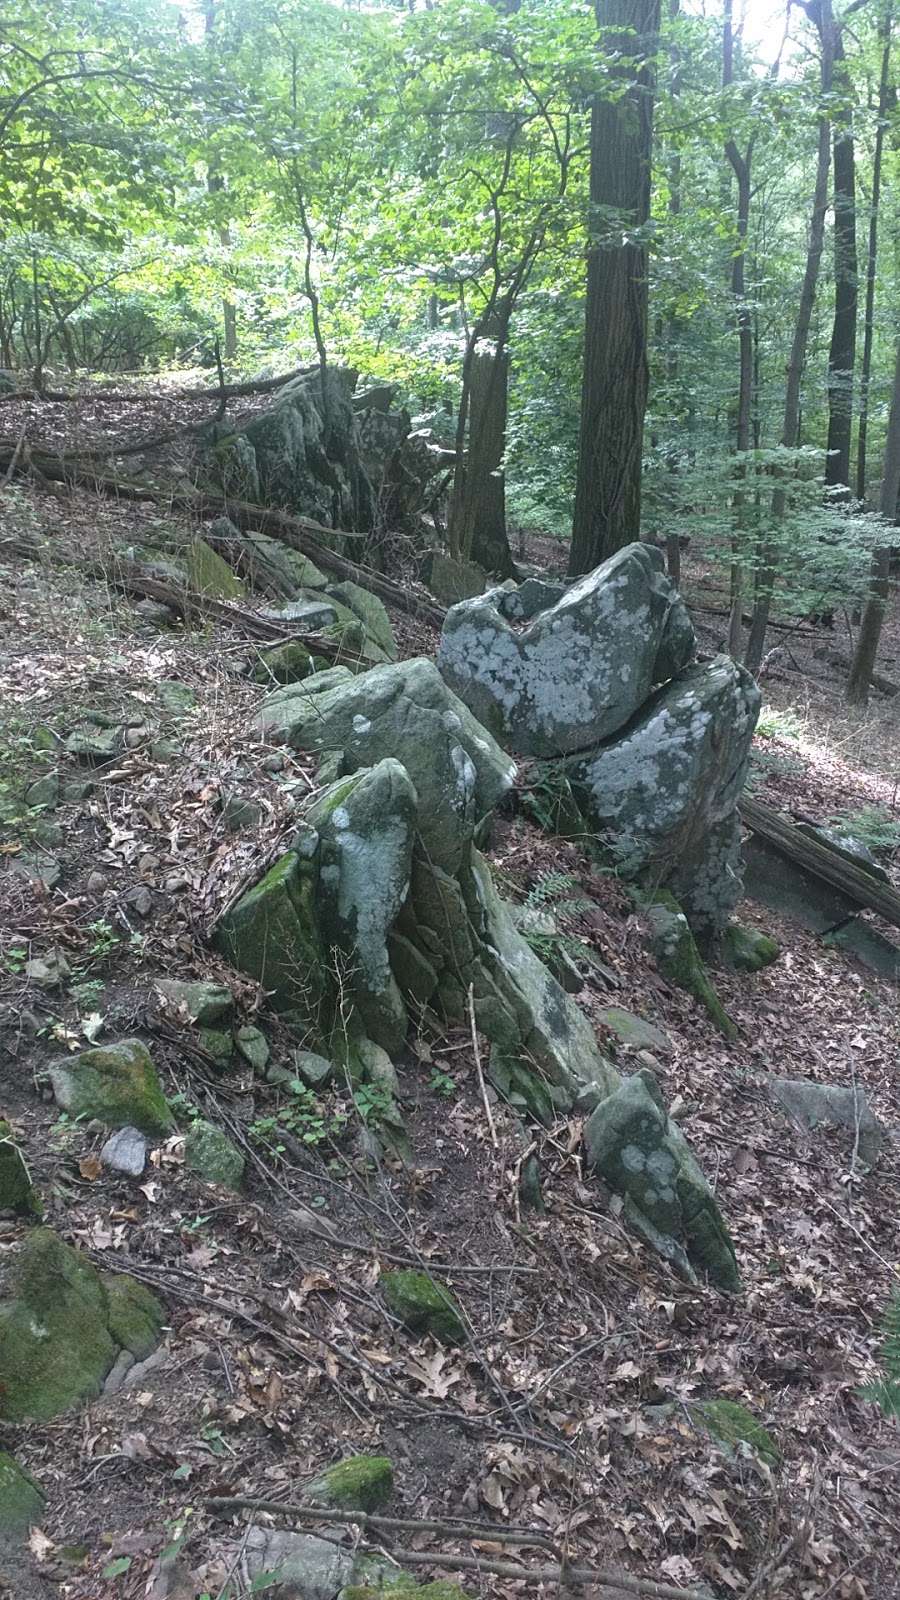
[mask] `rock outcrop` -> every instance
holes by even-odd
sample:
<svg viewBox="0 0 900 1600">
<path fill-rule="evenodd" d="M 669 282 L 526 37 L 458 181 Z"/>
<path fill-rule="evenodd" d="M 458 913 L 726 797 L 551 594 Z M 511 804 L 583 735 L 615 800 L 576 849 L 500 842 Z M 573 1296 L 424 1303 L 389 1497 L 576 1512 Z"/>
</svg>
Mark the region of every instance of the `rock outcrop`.
<svg viewBox="0 0 900 1600">
<path fill-rule="evenodd" d="M 684 604 L 664 573 L 661 552 L 645 544 L 632 544 L 567 589 L 530 580 L 519 588 L 509 585 L 452 607 L 445 621 L 437 663 L 448 684 L 505 747 L 546 760 L 542 780 L 564 790 L 573 809 L 572 826 L 597 835 L 622 875 L 666 888 L 678 898 L 696 935 L 713 939 L 723 931 L 741 891 L 738 799 L 743 787 L 760 697 L 753 678 L 726 656 L 691 665 L 696 640 Z"/>
<path fill-rule="evenodd" d="M 515 777 L 515 765 L 425 658 L 373 668 L 359 677 L 340 667 L 272 692 L 258 712 L 257 732 L 300 749 L 317 751 L 331 781 L 310 803 L 285 854 L 220 919 L 212 940 L 237 966 L 256 977 L 310 1046 L 393 1099 L 396 1080 L 390 1058 L 402 1047 L 411 1018 L 428 1011 L 450 1023 L 473 1022 L 489 1044 L 488 1076 L 512 1107 L 544 1123 L 576 1104 L 593 1112 L 596 1153 L 607 1109 L 612 1130 L 623 1089 L 617 1068 L 600 1047 L 588 1019 L 535 954 L 500 897 L 477 843 Z M 650 1171 L 672 1168 L 675 1198 L 663 1212 L 649 1187 L 632 1181 L 618 1134 L 597 1162 L 608 1182 L 625 1196 L 644 1233 L 689 1277 L 701 1272 L 725 1289 L 736 1286 L 735 1259 L 715 1202 L 678 1131 L 646 1090 L 642 1148 Z"/>
</svg>

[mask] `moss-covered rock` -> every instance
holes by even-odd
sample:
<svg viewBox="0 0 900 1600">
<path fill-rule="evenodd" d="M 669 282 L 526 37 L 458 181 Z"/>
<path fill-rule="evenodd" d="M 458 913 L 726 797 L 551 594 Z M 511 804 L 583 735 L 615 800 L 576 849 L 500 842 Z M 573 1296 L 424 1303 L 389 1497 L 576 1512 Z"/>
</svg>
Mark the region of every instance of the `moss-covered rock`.
<svg viewBox="0 0 900 1600">
<path fill-rule="evenodd" d="M 742 1444 L 751 1447 L 766 1464 L 776 1467 L 781 1459 L 781 1452 L 767 1429 L 742 1405 L 727 1399 L 715 1399 L 690 1402 L 689 1409 L 692 1418 L 720 1443 L 730 1449 Z"/>
<path fill-rule="evenodd" d="M 103 1274 L 102 1281 L 107 1295 L 107 1324 L 112 1337 L 121 1348 L 127 1350 L 138 1360 L 144 1359 L 157 1347 L 164 1321 L 164 1311 L 160 1302 L 144 1284 L 124 1274 Z"/>
<path fill-rule="evenodd" d="M 105 1280 L 83 1255 L 69 1247 L 49 1229 L 39 1229 L 27 1235 L 12 1269 L 12 1297 L 0 1306 L 0 1419 L 10 1421 L 47 1420 L 81 1400 L 96 1397 L 121 1348 L 126 1347 L 145 1356 L 154 1345 L 163 1319 L 163 1309 L 149 1292 L 125 1277 Z"/>
<path fill-rule="evenodd" d="M 276 1010 L 295 1011 L 318 1025 L 321 1005 L 328 989 L 325 954 L 316 918 L 317 836 L 311 828 L 304 832 L 300 849 L 295 847 L 280 858 L 260 881 L 234 904 L 216 926 L 212 942 L 236 968 L 254 977 L 268 993 Z"/>
<path fill-rule="evenodd" d="M 244 1025 L 235 1033 L 235 1043 L 239 1053 L 255 1072 L 262 1073 L 269 1061 L 270 1049 L 266 1035 L 255 1025 Z"/>
<path fill-rule="evenodd" d="M 311 1503 L 373 1513 L 387 1503 L 393 1492 L 393 1468 L 390 1459 L 384 1456 L 362 1454 L 353 1456 L 331 1466 L 303 1489 L 303 1500 Z"/>
<path fill-rule="evenodd" d="M 780 947 L 776 940 L 752 928 L 731 922 L 724 932 L 722 943 L 723 956 L 726 964 L 738 971 L 756 972 L 775 962 L 780 954 Z"/>
<path fill-rule="evenodd" d="M 469 1596 L 460 1586 L 449 1580 L 437 1580 L 420 1585 L 412 1575 L 394 1570 L 396 1576 L 391 1573 L 378 1573 L 378 1582 L 366 1583 L 354 1583 L 346 1586 L 341 1592 L 338 1600 L 380 1600 L 388 1592 L 406 1600 L 470 1600 Z"/>
<path fill-rule="evenodd" d="M 607 1007 L 597 1013 L 597 1020 L 610 1029 L 624 1046 L 636 1049 L 643 1049 L 661 1053 L 670 1053 L 672 1048 L 671 1040 L 662 1029 L 646 1020 L 620 1007 Z"/>
<path fill-rule="evenodd" d="M 243 1155 L 230 1139 L 215 1126 L 203 1120 L 198 1120 L 192 1124 L 185 1138 L 185 1166 L 207 1181 L 235 1190 L 240 1188 L 243 1178 L 245 1164 Z"/>
<path fill-rule="evenodd" d="M 244 598 L 246 594 L 245 586 L 228 564 L 206 541 L 199 537 L 192 540 L 185 557 L 185 562 L 188 581 L 191 588 L 206 596 L 227 600 Z"/>
<path fill-rule="evenodd" d="M 202 1026 L 209 1026 L 231 1015 L 234 1008 L 234 1000 L 230 989 L 225 985 L 209 980 L 158 979 L 155 987 L 179 1017 Z"/>
<path fill-rule="evenodd" d="M 199 1029 L 199 1041 L 202 1047 L 218 1066 L 226 1065 L 232 1058 L 234 1051 L 234 1041 L 231 1033 L 220 1029 L 203 1028 Z"/>
<path fill-rule="evenodd" d="M 0 1210 L 11 1210 L 23 1215 L 40 1216 L 42 1212 L 41 1202 L 32 1185 L 29 1171 L 22 1152 L 14 1140 L 8 1123 L 0 1119 Z"/>
<path fill-rule="evenodd" d="M 727 1039 L 737 1038 L 737 1029 L 722 1005 L 709 978 L 686 917 L 677 900 L 667 891 L 661 890 L 642 903 L 649 926 L 648 944 L 661 973 L 669 982 L 691 994 L 704 1006 L 715 1025 Z"/>
<path fill-rule="evenodd" d="M 174 1119 L 165 1099 L 148 1050 L 139 1039 L 127 1039 L 117 1043 L 93 1048 L 54 1063 L 50 1068 L 50 1079 L 57 1104 L 73 1117 L 96 1118 L 111 1128 L 132 1126 L 149 1135 L 164 1135 L 174 1127 Z"/>
<path fill-rule="evenodd" d="M 298 640 L 291 640 L 261 652 L 251 668 L 250 677 L 256 682 L 262 684 L 276 683 L 282 685 L 303 681 L 315 670 L 315 658 L 308 648 Z"/>
<path fill-rule="evenodd" d="M 44 1509 L 44 1497 L 38 1485 L 30 1475 L 22 1469 L 10 1454 L 0 1451 L 0 1536 L 25 1536 L 32 1525 L 39 1523 Z"/>
<path fill-rule="evenodd" d="M 380 1287 L 389 1310 L 412 1332 L 431 1334 L 442 1343 L 449 1345 L 464 1343 L 466 1339 L 466 1328 L 461 1314 L 450 1292 L 427 1273 L 411 1269 L 400 1269 L 383 1272 L 380 1278 Z"/>
</svg>

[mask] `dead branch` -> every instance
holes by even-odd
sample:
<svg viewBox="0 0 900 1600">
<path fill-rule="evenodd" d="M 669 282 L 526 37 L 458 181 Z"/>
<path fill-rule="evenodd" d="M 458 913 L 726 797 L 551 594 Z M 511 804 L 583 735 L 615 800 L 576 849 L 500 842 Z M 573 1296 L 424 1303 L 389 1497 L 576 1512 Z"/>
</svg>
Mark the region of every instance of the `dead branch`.
<svg viewBox="0 0 900 1600">
<path fill-rule="evenodd" d="M 770 843 L 790 861 L 836 887 L 861 906 L 875 912 L 896 926 L 900 926 L 900 893 L 795 827 L 789 819 L 764 802 L 744 796 L 740 803 L 740 814 L 747 827 Z"/>
<path fill-rule="evenodd" d="M 218 400 L 244 397 L 272 392 L 297 378 L 319 371 L 317 366 L 299 368 L 274 378 L 243 382 L 227 385 L 206 386 L 138 392 L 121 391 L 104 385 L 87 385 L 82 389 L 70 391 L 26 388 L 0 396 L 0 404 L 21 400 L 34 400 L 58 403 L 83 403 L 87 398 L 129 404 L 146 404 L 148 398 L 161 395 L 165 398 Z"/>
</svg>

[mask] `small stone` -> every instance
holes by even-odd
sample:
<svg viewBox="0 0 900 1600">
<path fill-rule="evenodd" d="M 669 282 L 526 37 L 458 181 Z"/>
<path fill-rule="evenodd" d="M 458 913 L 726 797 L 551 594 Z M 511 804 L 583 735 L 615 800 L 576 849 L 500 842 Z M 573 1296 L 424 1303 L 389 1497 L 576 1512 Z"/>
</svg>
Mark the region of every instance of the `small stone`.
<svg viewBox="0 0 900 1600">
<path fill-rule="evenodd" d="M 240 1189 L 245 1166 L 244 1157 L 230 1139 L 211 1123 L 199 1119 L 191 1125 L 185 1140 L 185 1164 L 187 1169 L 196 1173 L 205 1180 L 233 1190 Z"/>
<path fill-rule="evenodd" d="M 42 1210 L 40 1201 L 33 1188 L 29 1171 L 21 1150 L 12 1137 L 8 1123 L 0 1121 L 0 1210 L 11 1210 L 23 1215 L 40 1215 Z"/>
<path fill-rule="evenodd" d="M 177 741 L 167 738 L 159 738 L 151 743 L 150 752 L 153 760 L 160 764 L 166 764 L 178 759 L 182 752 L 182 748 Z"/>
<path fill-rule="evenodd" d="M 195 708 L 197 703 L 197 698 L 195 692 L 189 685 L 172 680 L 162 680 L 156 684 L 156 694 L 159 701 L 165 710 L 175 715 L 182 714 Z"/>
<path fill-rule="evenodd" d="M 233 1010 L 234 1002 L 232 993 L 225 985 L 205 980 L 157 979 L 156 988 L 177 1012 L 185 1014 L 190 1022 L 205 1026 L 230 1016 Z"/>
<path fill-rule="evenodd" d="M 802 1126 L 811 1132 L 822 1126 L 846 1131 L 849 1140 L 857 1146 L 860 1159 L 871 1167 L 878 1161 L 884 1138 L 884 1130 L 870 1107 L 864 1090 L 848 1086 L 818 1083 L 814 1081 L 773 1077 L 769 1079 L 771 1095 L 786 1113 Z"/>
<path fill-rule="evenodd" d="M 165 605 L 147 598 L 138 602 L 134 609 L 136 613 L 147 623 L 159 629 L 170 627 L 175 619 L 175 615 L 171 609 Z"/>
<path fill-rule="evenodd" d="M 671 1041 L 663 1030 L 645 1019 L 619 1007 L 609 1007 L 598 1011 L 597 1019 L 614 1033 L 625 1047 L 670 1053 L 672 1049 Z"/>
<path fill-rule="evenodd" d="M 238 1029 L 235 1035 L 235 1043 L 239 1052 L 255 1072 L 262 1073 L 268 1063 L 270 1052 L 268 1041 L 260 1029 L 252 1025 L 245 1025 Z"/>
<path fill-rule="evenodd" d="M 723 955 L 726 963 L 738 971 L 756 972 L 775 962 L 780 954 L 780 947 L 774 939 L 752 928 L 731 922 L 723 934 Z"/>
<path fill-rule="evenodd" d="M 227 797 L 222 807 L 221 816 L 226 829 L 231 833 L 258 828 L 263 818 L 263 809 L 256 801 L 234 794 Z"/>
<path fill-rule="evenodd" d="M 53 808 L 58 803 L 60 791 L 60 782 L 58 773 L 48 773 L 29 784 L 24 793 L 25 803 L 30 807 Z"/>
<path fill-rule="evenodd" d="M 332 1080 L 334 1073 L 334 1065 L 322 1056 L 307 1050 L 298 1049 L 293 1052 L 292 1058 L 295 1076 L 307 1087 L 314 1090 L 324 1089 Z"/>
<path fill-rule="evenodd" d="M 127 891 L 123 898 L 126 904 L 140 916 L 145 917 L 151 913 L 153 902 L 150 890 L 145 885 L 138 885 Z"/>
<path fill-rule="evenodd" d="M 49 892 L 58 886 L 61 876 L 61 866 L 59 860 L 52 856 L 29 852 L 24 853 L 13 859 L 11 869 L 16 875 L 24 877 L 33 884 L 40 885 Z"/>
<path fill-rule="evenodd" d="M 448 1290 L 427 1273 L 411 1269 L 383 1271 L 379 1280 L 382 1293 L 390 1311 L 411 1331 L 417 1333 L 430 1333 L 443 1344 L 454 1345 L 466 1342 L 466 1330 L 461 1314 Z"/>
<path fill-rule="evenodd" d="M 64 802 L 72 804 L 80 804 L 93 793 L 95 785 L 90 779 L 68 781 L 63 784 L 61 792 L 61 798 Z"/>
<path fill-rule="evenodd" d="M 744 1406 L 726 1399 L 691 1401 L 687 1403 L 690 1416 L 733 1455 L 736 1446 L 743 1444 L 754 1450 L 768 1466 L 778 1466 L 782 1456 L 770 1433 Z"/>
<path fill-rule="evenodd" d="M 112 1170 L 134 1177 L 141 1176 L 145 1168 L 147 1152 L 147 1139 L 138 1129 L 129 1126 L 119 1129 L 109 1137 L 101 1149 L 100 1154 L 101 1163 Z"/>
<path fill-rule="evenodd" d="M 36 1482 L 22 1469 L 11 1455 L 0 1451 L 0 1535 L 7 1535 L 11 1538 L 25 1538 L 31 1526 L 39 1524 L 43 1516 L 45 1504 L 44 1497 Z"/>
<path fill-rule="evenodd" d="M 391 1498 L 394 1484 L 392 1463 L 388 1457 L 360 1454 L 346 1459 L 327 1469 L 302 1489 L 303 1502 L 371 1513 L 383 1507 Z"/>
<path fill-rule="evenodd" d="M 94 870 L 89 875 L 86 886 L 88 892 L 94 895 L 98 895 L 103 893 L 107 887 L 107 877 L 102 871 Z"/>
<path fill-rule="evenodd" d="M 59 989 L 71 976 L 71 969 L 63 954 L 56 952 L 52 952 L 45 957 L 34 957 L 25 963 L 25 976 L 38 987 L 45 990 Z"/>
<path fill-rule="evenodd" d="M 234 1052 L 234 1041 L 231 1034 L 222 1030 L 207 1028 L 201 1028 L 198 1033 L 201 1046 L 214 1061 L 221 1065 L 230 1061 Z"/>
<path fill-rule="evenodd" d="M 103 1393 L 107 1395 L 116 1393 L 123 1387 L 126 1376 L 135 1363 L 134 1355 L 128 1350 L 123 1349 L 117 1358 L 105 1381 Z"/>
<path fill-rule="evenodd" d="M 123 750 L 125 730 L 121 727 L 101 727 L 91 723 L 71 732 L 67 739 L 65 747 L 69 754 L 88 762 L 100 764 L 114 760 Z"/>
<path fill-rule="evenodd" d="M 546 1209 L 542 1191 L 540 1163 L 533 1153 L 524 1160 L 520 1169 L 518 1188 L 520 1204 L 525 1209 L 543 1213 Z"/>
</svg>

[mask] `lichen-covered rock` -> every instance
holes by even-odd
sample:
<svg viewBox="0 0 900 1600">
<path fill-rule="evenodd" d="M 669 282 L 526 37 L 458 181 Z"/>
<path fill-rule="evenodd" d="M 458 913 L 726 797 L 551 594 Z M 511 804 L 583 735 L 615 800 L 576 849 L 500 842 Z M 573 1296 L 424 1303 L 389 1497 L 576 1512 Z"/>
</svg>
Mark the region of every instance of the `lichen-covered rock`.
<svg viewBox="0 0 900 1600">
<path fill-rule="evenodd" d="M 245 1163 L 243 1155 L 230 1138 L 211 1123 L 201 1119 L 192 1123 L 185 1138 L 185 1164 L 188 1170 L 194 1172 L 205 1180 L 236 1191 L 240 1189 L 243 1179 Z"/>
<path fill-rule="evenodd" d="M 670 1053 L 673 1045 L 667 1034 L 656 1025 L 620 1007 L 607 1007 L 597 1012 L 597 1020 L 609 1029 L 625 1047 L 654 1051 L 658 1053 Z"/>
<path fill-rule="evenodd" d="M 315 658 L 310 650 L 299 640 L 291 640 L 260 652 L 251 669 L 250 676 L 256 682 L 268 685 L 274 683 L 282 685 L 303 681 L 315 670 Z"/>
<path fill-rule="evenodd" d="M 631 1223 L 688 1277 L 705 1276 L 718 1288 L 734 1292 L 740 1285 L 733 1245 L 714 1197 L 677 1126 L 668 1119 L 654 1074 L 645 1070 L 624 1081 L 608 1098 L 600 1103 L 585 1125 L 584 1136 L 588 1165 L 626 1199 L 625 1213 Z"/>
<path fill-rule="evenodd" d="M 370 1513 L 376 1511 L 389 1501 L 393 1492 L 393 1468 L 389 1457 L 360 1454 L 345 1459 L 333 1465 L 304 1487 L 302 1497 L 304 1502 Z"/>
<path fill-rule="evenodd" d="M 320 835 L 320 876 L 319 919 L 324 936 L 346 959 L 347 985 L 368 1036 L 387 1050 L 399 1050 L 405 1037 L 408 1019 L 400 990 L 391 970 L 387 938 L 409 891 L 413 842 L 417 821 L 417 795 L 404 767 L 396 760 L 386 758 L 370 769 L 341 780 L 319 797 L 307 817 Z"/>
<path fill-rule="evenodd" d="M 270 1049 L 268 1041 L 264 1033 L 254 1025 L 245 1025 L 238 1029 L 234 1037 L 234 1041 L 239 1053 L 255 1072 L 263 1073 L 270 1057 Z"/>
<path fill-rule="evenodd" d="M 725 963 L 738 971 L 756 972 L 775 962 L 780 954 L 780 947 L 776 940 L 752 928 L 736 923 L 730 923 L 723 933 L 722 950 Z"/>
<path fill-rule="evenodd" d="M 278 1600 L 334 1600 L 361 1570 L 360 1558 L 352 1550 L 313 1534 L 253 1526 L 248 1530 L 244 1551 L 248 1574 L 255 1590 L 277 1586 Z"/>
<path fill-rule="evenodd" d="M 228 564 L 204 539 L 197 537 L 192 540 L 185 553 L 186 574 L 190 588 L 206 596 L 227 600 L 243 598 L 246 593 L 245 586 Z"/>
<path fill-rule="evenodd" d="M 260 732 L 304 750 L 343 750 L 346 771 L 352 772 L 391 756 L 403 765 L 412 779 L 419 800 L 419 826 L 425 851 L 434 865 L 452 873 L 458 868 L 477 822 L 493 810 L 515 778 L 515 766 L 447 687 L 431 660 L 417 658 L 375 668 L 358 678 L 339 668 L 274 692 L 266 699 L 256 722 Z"/>
<path fill-rule="evenodd" d="M 316 922 L 315 896 L 318 867 L 318 836 L 311 827 L 301 830 L 292 849 L 284 854 L 255 886 L 245 893 L 216 924 L 212 943 L 239 970 L 254 976 L 267 993 L 276 1009 L 297 1012 L 316 1025 L 327 989 L 326 958 Z"/>
<path fill-rule="evenodd" d="M 117 1043 L 94 1047 L 53 1063 L 48 1071 L 56 1103 L 73 1118 L 95 1118 L 112 1128 L 131 1126 L 151 1135 L 164 1135 L 174 1127 L 174 1119 L 165 1099 L 149 1051 L 139 1039 L 127 1039 Z"/>
<path fill-rule="evenodd" d="M 44 1496 L 35 1480 L 6 1452 L 0 1450 L 0 1535 L 10 1539 L 27 1534 L 30 1527 L 39 1523 L 45 1506 Z"/>
<path fill-rule="evenodd" d="M 304 1086 L 314 1090 L 322 1089 L 328 1086 L 334 1076 L 334 1066 L 331 1061 L 315 1052 L 298 1049 L 292 1053 L 292 1065 L 297 1078 Z"/>
<path fill-rule="evenodd" d="M 858 1141 L 858 1153 L 861 1160 L 871 1166 L 877 1162 L 884 1141 L 884 1130 L 869 1105 L 865 1092 L 862 1088 L 772 1076 L 769 1080 L 770 1093 L 778 1105 L 801 1126 L 812 1132 L 821 1127 L 846 1131 L 851 1147 Z"/>
<path fill-rule="evenodd" d="M 105 1142 L 100 1151 L 101 1164 L 113 1170 L 135 1178 L 143 1174 L 147 1155 L 147 1139 L 138 1129 L 131 1127 L 123 1127 L 112 1134 Z"/>
<path fill-rule="evenodd" d="M 688 1401 L 689 1415 L 717 1441 L 733 1453 L 736 1446 L 744 1445 L 750 1447 L 769 1466 L 777 1466 L 781 1459 L 781 1453 L 770 1433 L 744 1406 L 726 1399 Z"/>
<path fill-rule="evenodd" d="M 0 1302 L 0 1419 L 14 1422 L 52 1418 L 79 1400 L 96 1396 L 122 1345 L 144 1355 L 152 1348 L 163 1320 L 162 1307 L 144 1287 L 116 1274 L 103 1279 L 90 1262 L 46 1228 L 27 1234 L 12 1268 L 10 1297 Z"/>
<path fill-rule="evenodd" d="M 614 739 L 587 754 L 571 758 L 565 768 L 572 792 L 586 820 L 608 840 L 621 873 L 634 878 L 652 875 L 654 886 L 666 885 L 677 898 L 696 934 L 712 937 L 720 933 L 741 893 L 739 799 L 744 784 L 761 694 L 751 676 L 725 655 L 708 662 L 689 668 L 649 699 L 632 723 Z"/>
<path fill-rule="evenodd" d="M 9 1124 L 0 1119 L 0 1210 L 11 1210 L 22 1215 L 40 1216 L 42 1212 L 41 1202 L 32 1185 L 30 1174 L 22 1151 L 13 1138 Z"/>
<path fill-rule="evenodd" d="M 546 610 L 542 588 L 502 587 L 452 607 L 445 620 L 438 658 L 441 674 L 477 717 L 505 746 L 529 756 L 557 756 L 595 745 L 620 729 L 642 704 L 654 685 L 666 680 L 686 664 L 694 651 L 694 633 L 683 602 L 665 575 L 662 554 L 647 544 L 631 544 L 571 586 Z"/>
<path fill-rule="evenodd" d="M 158 979 L 155 986 L 176 1016 L 201 1026 L 209 1026 L 232 1014 L 234 1007 L 234 999 L 230 989 L 226 986 L 211 980 Z"/>
<path fill-rule="evenodd" d="M 664 889 L 642 905 L 648 924 L 648 944 L 661 973 L 669 982 L 695 997 L 705 1008 L 717 1028 L 729 1039 L 737 1038 L 737 1029 L 720 1002 L 702 960 L 687 919 L 676 899 Z"/>
<path fill-rule="evenodd" d="M 460 1312 L 448 1290 L 427 1273 L 410 1268 L 382 1272 L 379 1282 L 386 1303 L 390 1311 L 411 1331 L 417 1333 L 429 1333 L 440 1342 L 449 1345 L 464 1343 L 466 1339 L 466 1328 Z"/>
</svg>

